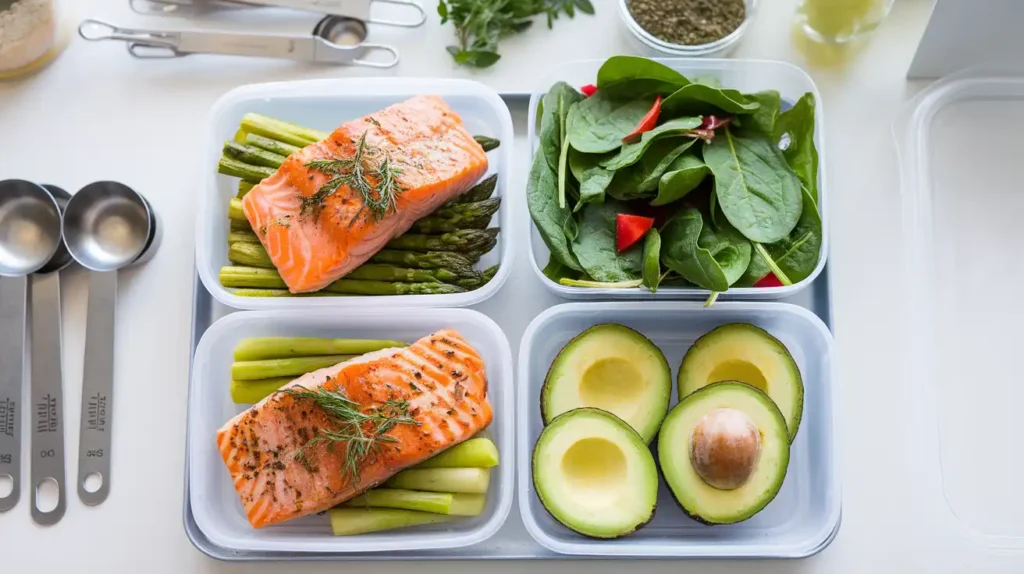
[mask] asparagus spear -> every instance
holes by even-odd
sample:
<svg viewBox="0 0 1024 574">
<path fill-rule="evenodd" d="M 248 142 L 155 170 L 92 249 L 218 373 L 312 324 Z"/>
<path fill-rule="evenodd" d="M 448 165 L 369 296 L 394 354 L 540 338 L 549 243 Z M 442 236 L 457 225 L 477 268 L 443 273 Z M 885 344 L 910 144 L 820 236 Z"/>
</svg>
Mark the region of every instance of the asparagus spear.
<svg viewBox="0 0 1024 574">
<path fill-rule="evenodd" d="M 239 180 L 238 191 L 236 197 L 239 199 L 243 198 L 255 185 L 254 183 L 243 180 Z"/>
<path fill-rule="evenodd" d="M 234 135 L 233 140 L 238 143 L 245 143 L 246 136 L 249 134 L 243 129 L 239 128 Z"/>
<path fill-rule="evenodd" d="M 474 136 L 474 140 L 479 143 L 485 152 L 488 152 L 499 147 L 500 145 L 500 140 L 493 138 L 477 135 L 479 136 Z"/>
<path fill-rule="evenodd" d="M 231 374 L 232 380 L 240 381 L 255 380 L 291 376 L 296 377 L 316 370 L 334 365 L 352 359 L 355 355 L 329 355 L 331 356 L 308 357 L 299 357 L 253 361 L 235 361 L 231 367 Z"/>
<path fill-rule="evenodd" d="M 473 269 L 471 262 L 460 254 L 451 252 L 437 251 L 418 252 L 388 249 L 384 249 L 376 253 L 369 261 L 377 263 L 384 263 L 398 265 L 409 268 L 424 269 L 445 269 L 463 278 L 470 278 L 478 276 L 478 272 Z"/>
<path fill-rule="evenodd" d="M 236 220 L 232 219 L 230 222 L 230 231 L 251 231 L 251 227 L 247 220 Z"/>
<path fill-rule="evenodd" d="M 250 230 L 246 231 L 230 231 L 228 238 L 229 244 L 242 243 L 259 244 L 260 240 L 256 234 Z"/>
<path fill-rule="evenodd" d="M 489 469 L 475 468 L 442 468 L 422 469 L 414 468 L 397 473 L 385 483 L 387 487 L 436 492 L 452 492 L 476 494 L 484 494 L 488 491 L 490 473 Z"/>
<path fill-rule="evenodd" d="M 232 293 L 241 297 L 313 297 L 336 296 L 344 296 L 344 294 L 340 294 L 323 292 L 319 292 L 299 294 L 293 294 L 287 289 L 242 288 L 237 288 Z"/>
<path fill-rule="evenodd" d="M 255 113 L 248 113 L 242 118 L 241 127 L 246 132 L 260 135 L 292 145 L 302 147 L 326 138 L 330 134 L 310 129 Z"/>
<path fill-rule="evenodd" d="M 247 134 L 243 143 L 253 146 L 278 155 L 286 157 L 303 148 L 256 134 Z"/>
<path fill-rule="evenodd" d="M 228 254 L 228 258 L 230 262 L 236 265 L 244 267 L 254 267 L 266 269 L 276 269 L 262 244 L 247 242 L 236 242 L 229 245 Z"/>
<path fill-rule="evenodd" d="M 228 215 L 231 220 L 243 221 L 247 222 L 248 221 L 244 214 L 242 206 L 242 200 L 236 197 L 231 199 L 229 203 Z"/>
<path fill-rule="evenodd" d="M 440 453 L 413 467 L 418 469 L 437 468 L 457 468 L 461 467 L 482 468 L 489 468 L 499 465 L 499 456 L 497 448 L 491 440 L 486 438 L 473 438 L 458 444 Z"/>
<path fill-rule="evenodd" d="M 233 141 L 226 141 L 223 146 L 223 152 L 225 157 L 229 157 L 251 165 L 268 167 L 277 169 L 282 164 L 286 157 L 256 147 L 238 143 Z"/>
<path fill-rule="evenodd" d="M 386 246 L 392 249 L 401 249 L 415 251 L 439 251 L 470 252 L 478 250 L 490 250 L 496 243 L 497 228 L 492 229 L 480 230 L 471 229 L 437 235 L 406 234 L 391 240 Z"/>
<path fill-rule="evenodd" d="M 323 291 L 333 293 L 357 295 L 401 295 L 424 294 L 446 294 L 463 292 L 463 289 L 455 285 L 432 282 L 392 282 L 376 280 L 357 280 L 345 278 L 337 280 L 326 287 Z M 220 270 L 220 282 L 225 287 L 234 288 L 283 289 L 287 287 L 276 270 L 247 267 L 227 266 Z"/>
<path fill-rule="evenodd" d="M 445 522 L 453 519 L 448 515 L 400 509 L 384 508 L 363 509 L 359 508 L 334 508 L 329 511 L 329 515 L 333 534 L 337 536 L 356 535 L 412 526 Z"/>
<path fill-rule="evenodd" d="M 346 508 L 392 508 L 435 513 L 443 515 L 458 516 L 477 516 L 482 513 L 486 505 L 486 496 L 482 494 L 427 492 L 399 489 L 380 488 L 369 490 L 341 505 Z"/>
<path fill-rule="evenodd" d="M 277 378 L 239 381 L 234 379 L 231 380 L 230 391 L 233 403 L 238 404 L 254 404 L 259 402 L 277 390 L 282 386 L 292 381 L 296 377 L 279 377 Z"/>
<path fill-rule="evenodd" d="M 460 204 L 444 207 L 433 214 L 417 221 L 413 224 L 413 229 L 421 233 L 440 233 L 456 231 L 460 229 L 485 229 L 500 205 L 500 198 L 493 198 L 479 202 Z"/>
<path fill-rule="evenodd" d="M 406 347 L 407 343 L 393 340 L 343 339 L 281 337 L 244 338 L 234 349 L 234 361 L 243 361 L 308 356 L 351 354 L 362 354 L 387 348 Z"/>
<path fill-rule="evenodd" d="M 490 198 L 493 194 L 495 190 L 498 177 L 498 174 L 494 174 L 483 180 L 464 194 L 455 198 L 448 202 L 448 206 L 464 203 L 468 203 L 480 201 Z"/>
<path fill-rule="evenodd" d="M 263 179 L 272 175 L 275 171 L 274 169 L 267 167 L 251 165 L 229 157 L 222 156 L 218 165 L 218 173 L 229 176 L 238 177 L 255 184 L 260 183 Z"/>
<path fill-rule="evenodd" d="M 484 279 L 484 283 L 489 282 L 496 274 L 499 269 L 500 265 L 496 264 L 488 268 L 481 273 Z"/>
</svg>

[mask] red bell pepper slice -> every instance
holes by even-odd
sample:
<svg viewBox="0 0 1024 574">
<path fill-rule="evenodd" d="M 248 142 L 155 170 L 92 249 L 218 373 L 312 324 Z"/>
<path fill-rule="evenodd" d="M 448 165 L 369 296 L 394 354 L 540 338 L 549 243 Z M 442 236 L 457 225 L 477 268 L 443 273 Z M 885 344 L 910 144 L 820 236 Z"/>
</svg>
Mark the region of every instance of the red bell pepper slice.
<svg viewBox="0 0 1024 574">
<path fill-rule="evenodd" d="M 581 88 L 581 92 L 587 97 L 591 97 L 596 93 L 598 89 L 595 85 L 591 84 L 587 84 Z"/>
<path fill-rule="evenodd" d="M 774 273 L 770 272 L 770 273 L 755 283 L 753 287 L 779 287 L 783 286 L 782 282 L 776 277 Z"/>
<path fill-rule="evenodd" d="M 656 125 L 660 115 L 661 109 L 662 98 L 659 94 L 656 99 L 651 108 L 634 129 L 622 139 L 623 143 L 631 143 L 639 139 L 643 133 L 652 130 Z"/>
<path fill-rule="evenodd" d="M 638 242 L 652 227 L 654 223 L 654 218 L 628 214 L 618 214 L 616 220 L 616 247 L 619 252 L 626 250 Z"/>
</svg>

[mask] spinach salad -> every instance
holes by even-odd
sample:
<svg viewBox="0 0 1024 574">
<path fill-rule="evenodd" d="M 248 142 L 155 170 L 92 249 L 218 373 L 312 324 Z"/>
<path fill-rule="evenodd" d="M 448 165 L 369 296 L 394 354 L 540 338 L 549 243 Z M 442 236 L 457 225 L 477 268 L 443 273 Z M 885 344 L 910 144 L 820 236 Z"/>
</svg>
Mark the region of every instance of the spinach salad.
<svg viewBox="0 0 1024 574">
<path fill-rule="evenodd" d="M 718 86 L 714 80 L 690 79 L 659 63 L 639 57 L 617 56 L 603 63 L 595 84 L 577 89 L 561 81 L 550 88 L 538 106 L 539 143 L 526 186 L 531 217 L 551 255 L 543 273 L 554 282 L 577 287 L 658 289 L 661 285 L 701 287 L 712 292 L 709 302 L 731 287 L 762 287 L 794 284 L 809 277 L 818 265 L 823 237 L 818 207 L 818 158 L 813 139 L 816 101 L 809 92 L 786 110 L 777 91 L 748 94 Z"/>
</svg>

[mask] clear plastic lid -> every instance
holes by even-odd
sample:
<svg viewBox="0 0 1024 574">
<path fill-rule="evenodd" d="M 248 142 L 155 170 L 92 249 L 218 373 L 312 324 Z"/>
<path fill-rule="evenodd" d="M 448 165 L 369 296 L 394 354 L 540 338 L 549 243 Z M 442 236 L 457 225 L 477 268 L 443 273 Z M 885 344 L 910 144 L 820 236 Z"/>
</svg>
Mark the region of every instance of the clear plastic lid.
<svg viewBox="0 0 1024 574">
<path fill-rule="evenodd" d="M 1022 338 L 1015 333 L 1024 320 L 1024 299 L 1020 294 L 1024 278 L 1024 189 L 1024 165 L 1020 135 L 1024 130 L 1024 73 L 992 67 L 965 71 L 933 84 L 908 105 L 895 127 L 903 174 L 904 227 L 907 234 L 909 337 L 912 350 L 909 364 L 918 395 L 913 407 L 920 448 L 935 466 L 921 469 L 922 487 L 937 505 L 948 505 L 954 523 L 966 537 L 983 546 L 1024 550 L 1024 452 L 1021 448 L 1019 422 L 1024 390 L 1020 375 Z"/>
</svg>

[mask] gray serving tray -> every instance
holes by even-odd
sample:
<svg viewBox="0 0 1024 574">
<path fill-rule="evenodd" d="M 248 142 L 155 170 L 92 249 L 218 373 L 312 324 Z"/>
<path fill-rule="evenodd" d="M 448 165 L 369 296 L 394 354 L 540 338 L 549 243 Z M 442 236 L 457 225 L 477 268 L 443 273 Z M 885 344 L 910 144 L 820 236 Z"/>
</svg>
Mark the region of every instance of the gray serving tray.
<svg viewBox="0 0 1024 574">
<path fill-rule="evenodd" d="M 512 510 L 506 522 L 492 538 L 475 545 L 450 550 L 373 553 L 317 553 L 236 551 L 215 545 L 204 535 L 195 522 L 191 507 L 188 460 L 187 455 L 184 474 L 183 521 L 186 534 L 194 546 L 201 552 L 215 559 L 227 561 L 348 561 L 469 560 L 512 560 L 613 558 L 561 555 L 546 549 L 536 542 L 527 532 L 520 514 L 518 501 L 514 500 Z M 238 312 L 217 302 L 202 284 L 196 272 L 194 279 L 190 365 L 198 342 L 209 326 L 218 318 L 228 313 Z M 806 308 L 815 314 L 832 330 L 832 307 L 829 262 L 808 288 L 791 297 L 779 300 Z M 529 100 L 529 93 L 501 94 L 511 110 L 517 134 L 524 134 Z M 832 532 L 816 551 L 820 551 L 831 543 L 838 531 L 841 523 L 841 518 Z M 186 454 L 192 437 L 186 435 Z M 504 290 L 515 290 L 515 285 L 505 285 Z M 529 146 L 522 145 L 516 147 L 528 150 Z M 514 348 L 518 348 L 518 341 L 513 341 Z M 529 217 L 524 211 L 520 216 Z"/>
</svg>

